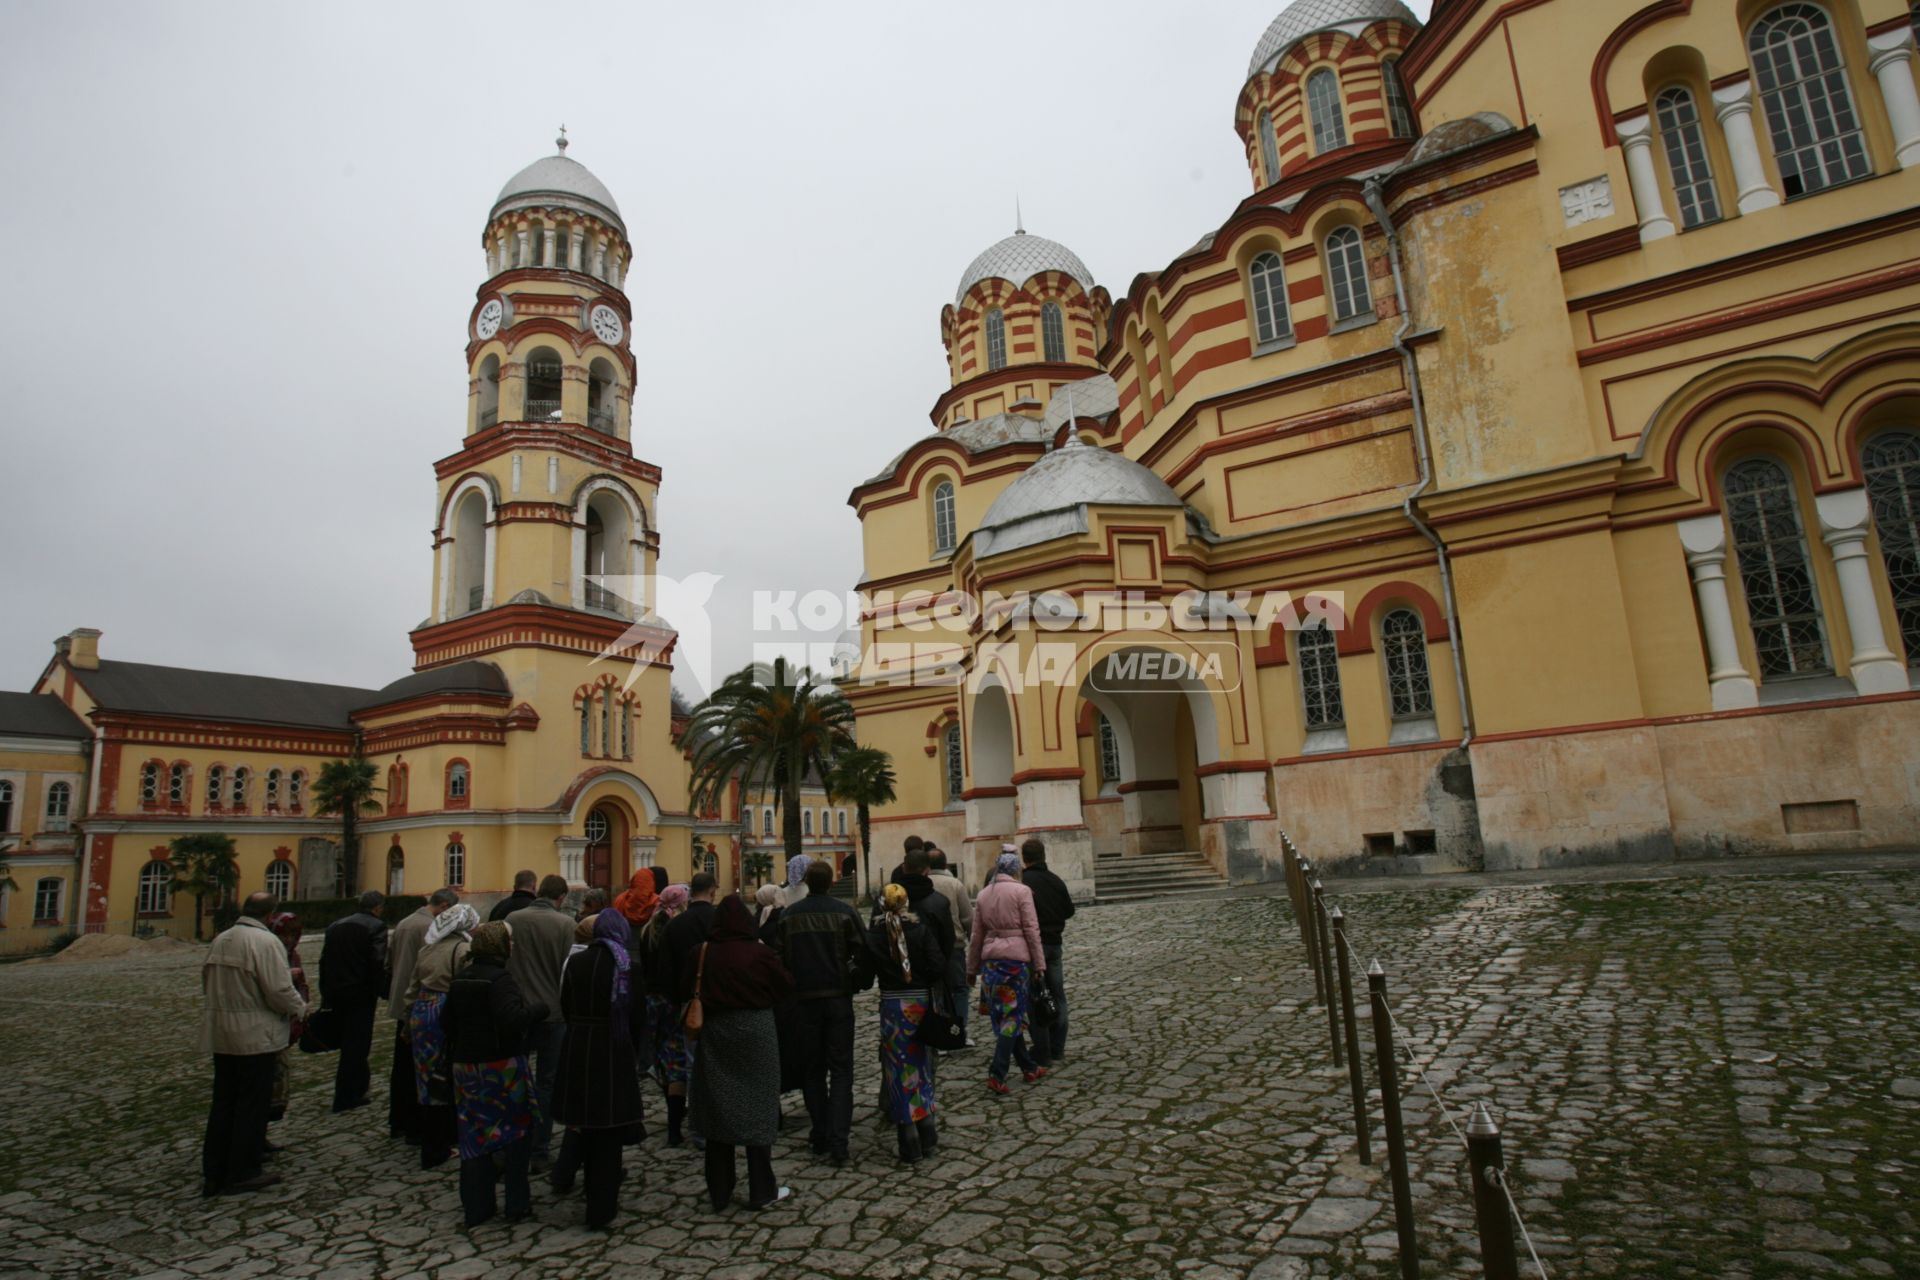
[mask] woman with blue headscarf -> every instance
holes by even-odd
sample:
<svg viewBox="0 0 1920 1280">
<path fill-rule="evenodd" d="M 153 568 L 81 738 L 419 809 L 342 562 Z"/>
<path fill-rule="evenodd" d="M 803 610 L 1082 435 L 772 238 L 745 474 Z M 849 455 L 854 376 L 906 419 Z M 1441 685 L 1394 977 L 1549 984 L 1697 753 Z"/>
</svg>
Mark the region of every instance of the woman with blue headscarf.
<svg viewBox="0 0 1920 1280">
<path fill-rule="evenodd" d="M 560 983 L 560 1012 L 565 1024 L 553 1095 L 554 1120 L 570 1129 L 570 1142 L 576 1140 L 585 1177 L 586 1225 L 596 1229 L 608 1226 L 617 1211 L 618 1185 L 623 1176 L 622 1149 L 644 1137 L 639 1050 L 647 1041 L 643 974 L 627 919 L 619 910 L 607 909 L 596 915 L 591 943 L 567 961 Z"/>
<path fill-rule="evenodd" d="M 781 890 L 781 907 L 790 907 L 804 900 L 809 894 L 804 882 L 806 870 L 812 860 L 808 855 L 798 854 L 790 858 L 787 864 L 785 885 Z"/>
</svg>

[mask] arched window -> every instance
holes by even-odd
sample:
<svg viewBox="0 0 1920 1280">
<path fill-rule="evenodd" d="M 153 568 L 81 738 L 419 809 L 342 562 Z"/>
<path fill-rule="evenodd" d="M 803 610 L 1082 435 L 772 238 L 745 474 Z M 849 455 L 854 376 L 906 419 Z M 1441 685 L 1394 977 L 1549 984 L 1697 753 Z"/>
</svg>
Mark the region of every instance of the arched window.
<svg viewBox="0 0 1920 1280">
<path fill-rule="evenodd" d="M 1350 225 L 1338 227 L 1328 235 L 1325 245 L 1329 290 L 1333 301 L 1334 319 L 1338 322 L 1372 316 L 1373 304 L 1367 276 L 1361 235 L 1358 229 Z"/>
<path fill-rule="evenodd" d="M 170 910 L 170 893 L 173 881 L 173 870 L 169 863 L 157 859 L 148 862 L 142 869 L 138 878 L 136 912 L 141 915 L 164 914 Z"/>
<path fill-rule="evenodd" d="M 223 766 L 213 765 L 207 770 L 206 779 L 205 804 L 208 810 L 217 810 L 223 805 L 225 776 Z"/>
<path fill-rule="evenodd" d="M 248 805 L 251 776 L 250 770 L 244 766 L 236 766 L 232 772 L 229 790 L 230 807 L 237 811 L 245 811 Z"/>
<path fill-rule="evenodd" d="M 1280 164 L 1276 139 L 1269 111 L 1262 109 L 1257 115 L 1256 128 L 1259 138 L 1263 163 L 1263 186 L 1269 186 L 1278 181 L 1280 176 Z"/>
<path fill-rule="evenodd" d="M 178 807 L 184 807 L 187 802 L 187 791 L 189 783 L 189 767 L 183 763 L 174 763 L 169 770 L 168 793 L 169 804 Z"/>
<path fill-rule="evenodd" d="M 964 768 L 960 725 L 956 722 L 947 725 L 944 741 L 944 761 L 946 776 L 947 799 L 950 803 L 959 801 L 964 788 Z"/>
<path fill-rule="evenodd" d="M 580 567 L 586 607 L 625 615 L 631 612 L 620 594 L 623 589 L 631 590 L 623 581 L 632 571 L 632 548 L 635 520 L 626 503 L 612 489 L 594 491 L 586 503 L 583 559 Z"/>
<path fill-rule="evenodd" d="M 819 835 L 824 839 L 829 838 L 833 835 L 830 810 L 822 809 L 820 813 Z"/>
<path fill-rule="evenodd" d="M 478 374 L 478 401 L 476 423 L 478 429 L 486 429 L 498 423 L 500 362 L 496 355 L 488 355 L 480 364 Z"/>
<path fill-rule="evenodd" d="M 590 756 L 592 752 L 592 741 L 591 734 L 593 718 L 593 700 L 590 694 L 582 699 L 580 711 L 579 742 L 580 751 L 583 756 Z"/>
<path fill-rule="evenodd" d="M 992 371 L 1005 367 L 1007 360 L 1004 317 L 1000 308 L 993 308 L 987 312 L 985 321 L 988 369 Z"/>
<path fill-rule="evenodd" d="M 268 864 L 265 875 L 265 889 L 277 899 L 284 901 L 292 895 L 294 880 L 294 871 L 292 863 L 283 858 L 277 858 Z"/>
<path fill-rule="evenodd" d="M 601 697 L 601 727 L 602 755 L 610 757 L 614 755 L 613 716 L 614 689 L 609 685 L 603 689 Z"/>
<path fill-rule="evenodd" d="M 1097 713 L 1097 741 L 1101 782 L 1118 782 L 1121 778 L 1121 761 L 1116 732 L 1104 713 Z"/>
<path fill-rule="evenodd" d="M 617 434 L 616 410 L 617 402 L 618 375 L 612 363 L 603 358 L 594 358 L 589 368 L 588 391 L 588 426 L 594 430 L 610 435 Z"/>
<path fill-rule="evenodd" d="M 1675 86 L 1660 93 L 1655 101 L 1655 109 L 1683 227 L 1694 227 L 1717 221 L 1721 214 L 1699 114 L 1692 92 L 1684 86 Z"/>
<path fill-rule="evenodd" d="M 1908 664 L 1920 668 L 1920 433 L 1904 430 L 1881 433 L 1869 441 L 1862 452 L 1862 464 L 1881 552 Z"/>
<path fill-rule="evenodd" d="M 774 810 L 770 807 L 763 810 L 762 833 L 764 837 L 772 837 L 774 833 Z"/>
<path fill-rule="evenodd" d="M 454 511 L 452 545 L 449 559 L 442 562 L 442 571 L 452 573 L 453 583 L 449 596 L 449 617 L 481 610 L 485 603 L 487 502 L 482 492 L 471 490 L 461 497 Z"/>
<path fill-rule="evenodd" d="M 273 812 L 279 808 L 282 773 L 277 767 L 267 771 L 264 784 L 264 801 L 267 811 Z"/>
<path fill-rule="evenodd" d="M 1785 194 L 1789 198 L 1869 175 L 1871 168 L 1829 15 L 1815 4 L 1797 2 L 1779 6 L 1762 16 L 1749 31 L 1748 45 Z"/>
<path fill-rule="evenodd" d="M 1433 716 L 1432 692 L 1423 623 L 1416 611 L 1402 608 L 1388 613 L 1381 623 L 1382 643 L 1389 689 L 1391 716 L 1397 720 Z"/>
<path fill-rule="evenodd" d="M 934 550 L 937 555 L 952 551 L 956 545 L 957 533 L 954 486 L 951 482 L 942 480 L 934 488 L 932 498 L 934 533 Z"/>
<path fill-rule="evenodd" d="M 836 821 L 837 833 L 840 837 L 844 837 L 848 834 L 847 823 L 847 814 L 845 810 L 838 810 L 836 813 Z"/>
<path fill-rule="evenodd" d="M 814 835 L 813 822 L 813 814 L 811 810 L 803 810 L 802 814 L 803 824 L 803 837 L 810 838 Z"/>
<path fill-rule="evenodd" d="M 291 774 L 288 780 L 288 800 L 289 810 L 296 813 L 301 811 L 304 797 L 306 775 L 304 770 L 296 769 Z"/>
<path fill-rule="evenodd" d="M 1283 260 L 1278 253 L 1264 252 L 1254 258 L 1249 266 L 1249 285 L 1252 298 L 1257 344 L 1264 345 L 1290 340 L 1292 335 Z"/>
<path fill-rule="evenodd" d="M 399 845 L 390 846 L 387 858 L 387 892 L 389 896 L 398 896 L 404 893 L 405 869 L 404 851 Z"/>
<path fill-rule="evenodd" d="M 1297 632 L 1297 651 L 1307 730 L 1311 732 L 1340 727 L 1345 723 L 1336 640 L 1332 632 L 1324 622 Z"/>
<path fill-rule="evenodd" d="M 466 852 L 462 843 L 452 842 L 446 846 L 446 884 L 450 887 L 463 887 L 465 882 L 465 866 Z"/>
<path fill-rule="evenodd" d="M 1315 155 L 1323 154 L 1347 144 L 1337 79 L 1332 69 L 1324 67 L 1309 75 L 1306 86 L 1309 110 L 1311 115 Z"/>
<path fill-rule="evenodd" d="M 36 881 L 34 901 L 33 922 L 37 924 L 56 924 L 61 922 L 65 880 L 59 877 L 43 877 Z"/>
<path fill-rule="evenodd" d="M 1770 458 L 1750 458 L 1729 467 L 1722 487 L 1762 680 L 1831 674 L 1820 604 L 1803 533 L 1795 488 L 1785 467 Z"/>
<path fill-rule="evenodd" d="M 705 850 L 702 860 L 702 869 L 711 877 L 718 878 L 718 861 L 716 852 L 710 847 Z"/>
<path fill-rule="evenodd" d="M 525 405 L 524 420 L 531 422 L 560 421 L 562 414 L 562 391 L 564 367 L 557 352 L 547 347 L 540 347 L 530 352 L 525 363 Z"/>
<path fill-rule="evenodd" d="M 8 833 L 14 829 L 14 809 L 15 789 L 12 780 L 0 779 L 0 833 Z"/>
<path fill-rule="evenodd" d="M 1063 310 L 1057 302 L 1048 302 L 1042 306 L 1041 315 L 1044 358 L 1050 362 L 1064 362 L 1067 357 Z"/>
<path fill-rule="evenodd" d="M 48 787 L 46 795 L 44 829 L 49 832 L 64 832 L 69 828 L 72 793 L 71 783 L 55 782 Z"/>
<path fill-rule="evenodd" d="M 153 806 L 159 802 L 161 787 L 162 766 L 155 762 L 150 762 L 141 767 L 140 800 L 143 806 Z M 0 830 L 8 829 L 4 822 L 0 822 Z"/>
<path fill-rule="evenodd" d="M 468 765 L 464 762 L 457 761 L 450 764 L 447 773 L 446 795 L 449 806 L 457 805 L 463 803 L 468 799 L 470 774 Z"/>
<path fill-rule="evenodd" d="M 621 756 L 625 759 L 632 759 L 632 731 L 633 709 L 632 703 L 630 699 L 620 702 L 620 716 Z"/>
<path fill-rule="evenodd" d="M 1383 90 L 1391 135 L 1396 138 L 1412 138 L 1417 135 L 1409 100 L 1398 67 L 1398 59 L 1390 59 L 1382 62 L 1382 76 Z"/>
</svg>

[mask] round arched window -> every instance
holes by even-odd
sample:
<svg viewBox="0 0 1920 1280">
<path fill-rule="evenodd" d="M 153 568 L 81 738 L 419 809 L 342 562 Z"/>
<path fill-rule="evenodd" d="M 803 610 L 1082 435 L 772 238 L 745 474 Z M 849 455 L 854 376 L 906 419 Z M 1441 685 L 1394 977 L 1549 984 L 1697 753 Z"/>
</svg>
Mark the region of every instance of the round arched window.
<svg viewBox="0 0 1920 1280">
<path fill-rule="evenodd" d="M 584 833 L 589 841 L 596 844 L 604 842 L 609 838 L 611 829 L 609 821 L 603 813 L 597 810 L 588 815 L 584 825 Z"/>
</svg>

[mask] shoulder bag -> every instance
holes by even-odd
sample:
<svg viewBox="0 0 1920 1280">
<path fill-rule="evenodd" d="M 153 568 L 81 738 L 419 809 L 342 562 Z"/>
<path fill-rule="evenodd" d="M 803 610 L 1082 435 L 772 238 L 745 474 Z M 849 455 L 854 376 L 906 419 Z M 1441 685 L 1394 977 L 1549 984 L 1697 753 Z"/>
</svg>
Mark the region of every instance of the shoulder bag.
<svg viewBox="0 0 1920 1280">
<path fill-rule="evenodd" d="M 701 943 L 696 968 L 696 978 L 692 995 L 682 1014 L 682 1027 L 687 1040 L 696 1040 L 704 1024 L 704 1013 L 701 993 L 703 982 L 705 956 L 709 944 Z"/>
</svg>

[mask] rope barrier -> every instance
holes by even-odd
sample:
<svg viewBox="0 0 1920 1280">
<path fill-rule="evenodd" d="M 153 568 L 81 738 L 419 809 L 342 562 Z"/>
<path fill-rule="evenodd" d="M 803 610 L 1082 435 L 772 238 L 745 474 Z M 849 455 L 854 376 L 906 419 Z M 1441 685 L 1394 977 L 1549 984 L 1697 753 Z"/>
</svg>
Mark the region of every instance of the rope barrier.
<svg viewBox="0 0 1920 1280">
<path fill-rule="evenodd" d="M 1493 1168 L 1488 1170 L 1496 1185 L 1500 1187 L 1512 1214 L 1520 1229 L 1523 1241 L 1526 1245 L 1532 1261 L 1543 1280 L 1549 1275 L 1538 1253 L 1519 1208 L 1513 1197 L 1503 1168 Z"/>
</svg>

